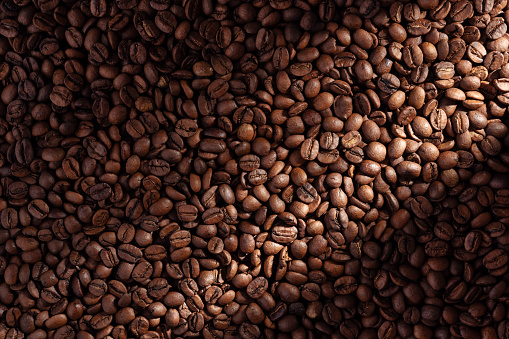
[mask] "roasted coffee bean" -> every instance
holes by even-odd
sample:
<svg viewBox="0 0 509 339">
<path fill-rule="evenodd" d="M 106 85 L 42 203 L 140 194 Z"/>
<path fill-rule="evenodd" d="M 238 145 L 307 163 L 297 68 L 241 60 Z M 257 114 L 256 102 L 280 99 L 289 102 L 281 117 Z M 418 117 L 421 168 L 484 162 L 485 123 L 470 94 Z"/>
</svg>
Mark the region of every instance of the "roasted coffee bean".
<svg viewBox="0 0 509 339">
<path fill-rule="evenodd" d="M 264 294 L 268 287 L 268 282 L 266 278 L 264 277 L 258 277 L 251 281 L 247 287 L 247 292 L 250 297 L 255 299 L 259 298 Z"/>
<path fill-rule="evenodd" d="M 297 196 L 302 202 L 310 204 L 314 202 L 318 197 L 318 193 L 314 187 L 310 184 L 309 183 L 305 183 L 304 185 L 296 189 Z"/>
<path fill-rule="evenodd" d="M 279 243 L 289 243 L 296 239 L 297 237 L 297 228 L 293 226 L 290 226 L 283 225 L 279 226 L 275 226 L 273 227 L 271 235 L 273 240 Z"/>
<path fill-rule="evenodd" d="M 181 248 L 187 246 L 191 241 L 191 235 L 189 231 L 185 230 L 181 230 L 173 233 L 169 236 L 169 240 L 171 245 L 176 248 Z"/>
<path fill-rule="evenodd" d="M 314 139 L 310 138 L 305 140 L 302 144 L 300 149 L 300 153 L 303 159 L 308 160 L 313 160 L 317 157 L 319 149 L 319 142 Z"/>
<path fill-rule="evenodd" d="M 497 269 L 501 267 L 507 263 L 509 259 L 508 258 L 507 252 L 504 251 L 500 249 L 496 249 L 486 254 L 483 259 L 483 265 L 488 269 L 493 270 Z"/>
<path fill-rule="evenodd" d="M 379 87 L 381 91 L 391 94 L 398 90 L 400 86 L 400 80 L 394 74 L 390 73 L 384 73 L 378 80 L 378 87 Z"/>
<path fill-rule="evenodd" d="M 91 198 L 95 200 L 105 200 L 109 198 L 111 196 L 112 192 L 110 185 L 106 183 L 101 183 L 103 184 L 98 184 L 91 187 L 89 193 Z"/>
<path fill-rule="evenodd" d="M 334 290 L 340 295 L 346 295 L 352 293 L 356 290 L 358 285 L 355 278 L 351 276 L 346 276 L 339 278 L 335 281 L 334 286 Z"/>
<path fill-rule="evenodd" d="M 43 200 L 39 199 L 36 199 L 31 201 L 28 205 L 28 212 L 35 218 L 39 219 L 43 219 L 48 216 L 48 215 L 50 211 L 48 204 Z"/>
<path fill-rule="evenodd" d="M 140 249 L 133 245 L 129 244 L 123 244 L 119 246 L 118 250 L 118 254 L 119 258 L 126 261 L 130 263 L 134 263 L 138 262 L 141 258 L 142 257 L 142 253 Z"/>
</svg>

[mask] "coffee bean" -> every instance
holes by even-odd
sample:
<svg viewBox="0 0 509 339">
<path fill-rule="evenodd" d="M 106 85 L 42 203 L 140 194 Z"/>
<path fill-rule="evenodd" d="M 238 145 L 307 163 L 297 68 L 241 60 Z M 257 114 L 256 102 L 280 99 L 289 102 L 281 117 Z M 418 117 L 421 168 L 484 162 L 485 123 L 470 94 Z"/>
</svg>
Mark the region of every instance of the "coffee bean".
<svg viewBox="0 0 509 339">
<path fill-rule="evenodd" d="M 194 206 L 190 205 L 182 205 L 177 208 L 177 214 L 180 220 L 185 222 L 194 221 L 197 217 L 198 213 L 198 209 Z"/>
<path fill-rule="evenodd" d="M 216 99 L 220 97 L 225 94 L 228 90 L 229 86 L 227 82 L 221 79 L 218 79 L 214 81 L 208 86 L 208 95 L 213 98 Z"/>
<path fill-rule="evenodd" d="M 503 18 L 497 17 L 490 21 L 486 28 L 486 33 L 489 38 L 493 40 L 495 40 L 503 36 L 507 31 L 507 24 L 505 23 Z"/>
<path fill-rule="evenodd" d="M 357 283 L 354 277 L 350 276 L 345 276 L 337 279 L 334 284 L 334 290 L 340 295 L 346 295 L 354 292 L 357 288 Z"/>
<path fill-rule="evenodd" d="M 298 188 L 296 192 L 298 197 L 302 202 L 310 204 L 314 202 L 317 198 L 318 197 L 318 193 L 314 187 L 310 184 L 309 183 L 305 183 L 304 185 Z"/>
<path fill-rule="evenodd" d="M 391 94 L 398 90 L 400 86 L 400 81 L 394 74 L 390 73 L 385 73 L 379 78 L 378 82 L 378 86 L 383 92 Z"/>
<path fill-rule="evenodd" d="M 445 128 L 447 124 L 447 116 L 445 112 L 441 109 L 437 109 L 432 111 L 429 118 L 431 126 L 436 130 L 440 131 L 444 129 L 446 129 Z"/>
<path fill-rule="evenodd" d="M 111 195 L 112 191 L 110 185 L 106 183 L 101 183 L 103 184 L 98 184 L 91 187 L 89 193 L 92 199 L 97 200 L 104 200 L 108 199 Z"/>
<path fill-rule="evenodd" d="M 275 226 L 273 227 L 271 235 L 273 240 L 279 243 L 289 243 L 296 239 L 297 237 L 297 228 L 293 226 L 290 227 L 285 225 L 280 225 L 282 226 Z"/>
<path fill-rule="evenodd" d="M 19 25 L 16 21 L 9 19 L 4 19 L 0 21 L 0 34 L 7 38 L 13 38 L 17 36 L 19 31 Z"/>
<path fill-rule="evenodd" d="M 52 93 L 50 95 L 50 99 L 54 105 L 61 107 L 66 107 L 71 103 L 72 99 L 72 93 L 66 87 L 60 86 L 55 86 L 53 89 Z M 23 90 L 29 95 L 28 91 L 32 90 L 27 88 Z"/>
<path fill-rule="evenodd" d="M 266 278 L 262 277 L 258 277 L 251 281 L 247 287 L 247 292 L 250 297 L 256 299 L 260 298 L 265 292 L 267 290 L 268 286 L 268 282 Z"/>
<path fill-rule="evenodd" d="M 500 249 L 496 249 L 486 254 L 483 259 L 483 265 L 488 269 L 492 270 L 500 268 L 503 265 L 507 263 L 508 259 L 507 253 L 504 251 Z"/>
<path fill-rule="evenodd" d="M 301 146 L 300 153 L 303 159 L 308 160 L 313 160 L 317 157 L 319 148 L 319 143 L 316 139 L 309 138 L 305 140 L 304 141 Z"/>
<path fill-rule="evenodd" d="M 128 262 L 129 263 L 134 263 L 138 262 L 141 258 L 142 257 L 142 253 L 140 249 L 133 245 L 129 244 L 123 244 L 119 246 L 118 250 L 118 254 L 119 258 Z"/>
<path fill-rule="evenodd" d="M 423 63 L 423 55 L 422 50 L 418 47 L 420 46 L 412 45 L 411 46 L 407 46 L 403 48 L 402 52 L 402 56 L 403 60 L 409 68 L 415 68 L 419 66 Z"/>
<path fill-rule="evenodd" d="M 426 254 L 430 255 L 432 257 L 441 257 L 446 255 L 448 250 L 448 246 L 447 243 L 441 240 L 435 240 L 433 241 L 428 243 L 426 246 L 425 251 L 426 249 Z"/>
<path fill-rule="evenodd" d="M 40 199 L 35 199 L 30 202 L 28 206 L 28 210 L 30 214 L 34 217 L 38 219 L 42 219 L 46 217 L 50 211 L 48 204 L 44 201 Z M 12 218 L 7 218 L 10 219 Z"/>
</svg>

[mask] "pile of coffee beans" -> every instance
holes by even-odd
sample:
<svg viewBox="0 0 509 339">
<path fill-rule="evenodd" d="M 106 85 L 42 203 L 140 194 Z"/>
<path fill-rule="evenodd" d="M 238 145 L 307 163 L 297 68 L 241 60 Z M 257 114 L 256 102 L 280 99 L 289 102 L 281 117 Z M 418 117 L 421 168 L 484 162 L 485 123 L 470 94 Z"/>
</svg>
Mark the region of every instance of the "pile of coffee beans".
<svg viewBox="0 0 509 339">
<path fill-rule="evenodd" d="M 0 2 L 0 338 L 55 339 L 133 338 L 278 339 L 509 338 L 509 32 L 509 3 L 505 0 L 4 0 Z"/>
</svg>

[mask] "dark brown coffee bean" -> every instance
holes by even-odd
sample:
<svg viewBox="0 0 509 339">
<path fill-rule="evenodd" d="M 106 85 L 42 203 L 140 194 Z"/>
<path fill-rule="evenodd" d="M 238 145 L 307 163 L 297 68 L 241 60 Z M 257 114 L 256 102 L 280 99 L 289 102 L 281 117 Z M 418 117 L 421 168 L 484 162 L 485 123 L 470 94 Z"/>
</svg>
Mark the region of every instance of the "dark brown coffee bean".
<svg viewBox="0 0 509 339">
<path fill-rule="evenodd" d="M 198 214 L 198 210 L 195 206 L 189 205 L 182 205 L 177 208 L 177 214 L 180 220 L 186 222 L 193 221 L 197 218 Z"/>
<path fill-rule="evenodd" d="M 427 244 L 425 250 L 426 250 L 426 254 L 432 257 L 441 257 L 446 255 L 448 251 L 448 247 L 447 243 L 441 240 L 433 240 Z"/>
<path fill-rule="evenodd" d="M 378 80 L 378 86 L 383 92 L 391 94 L 398 90 L 400 86 L 400 81 L 394 74 L 390 73 L 384 73 Z"/>
<path fill-rule="evenodd" d="M 106 183 L 101 183 L 103 184 L 98 184 L 91 187 L 89 193 L 91 198 L 95 200 L 105 200 L 109 198 L 111 196 L 112 192 L 110 185 Z"/>
<path fill-rule="evenodd" d="M 273 63 L 275 68 L 279 70 L 283 70 L 288 67 L 290 59 L 289 58 L 289 53 L 287 48 L 285 47 L 279 47 L 275 49 L 273 57 Z"/>
<path fill-rule="evenodd" d="M 247 287 L 247 294 L 252 298 L 257 299 L 261 297 L 264 294 L 268 287 L 268 282 L 266 278 L 262 277 L 258 277 L 251 281 Z"/>
<path fill-rule="evenodd" d="M 486 28 L 486 33 L 489 38 L 493 40 L 495 40 L 503 36 L 507 31 L 507 25 L 502 18 L 498 17 L 493 19 L 492 19 Z"/>
<path fill-rule="evenodd" d="M 120 245 L 117 252 L 120 259 L 127 261 L 129 263 L 134 263 L 138 262 L 141 258 L 142 257 L 142 253 L 140 249 L 133 245 L 129 244 L 124 244 Z"/>
<path fill-rule="evenodd" d="M 19 24 L 14 20 L 8 19 L 4 19 L 0 21 L 0 34 L 7 38 L 14 38 L 17 34 L 18 36 L 19 28 Z"/>
<path fill-rule="evenodd" d="M 496 249 L 486 254 L 483 259 L 483 265 L 488 269 L 492 270 L 500 268 L 501 266 L 506 264 L 508 260 L 508 256 L 506 252 L 500 249 Z"/>
<path fill-rule="evenodd" d="M 349 294 L 354 292 L 357 288 L 358 285 L 354 277 L 350 276 L 345 276 L 337 279 L 334 284 L 334 289 L 338 294 L 343 295 Z"/>
<path fill-rule="evenodd" d="M 290 226 L 283 225 L 279 226 L 275 226 L 273 227 L 271 235 L 273 240 L 279 243 L 289 243 L 296 239 L 297 237 L 297 228 L 293 226 Z"/>
<path fill-rule="evenodd" d="M 303 159 L 308 160 L 313 160 L 317 157 L 319 149 L 319 142 L 314 139 L 310 138 L 305 140 L 302 144 L 300 149 L 300 153 Z"/>
<path fill-rule="evenodd" d="M 403 48 L 402 52 L 402 56 L 403 60 L 409 68 L 415 68 L 419 66 L 423 63 L 423 55 L 422 50 L 418 47 L 420 46 L 412 45 L 411 46 L 407 46 Z"/>
<path fill-rule="evenodd" d="M 50 96 L 51 102 L 60 107 L 66 107 L 71 103 L 72 99 L 72 93 L 66 87 L 60 86 L 55 86 Z"/>
<path fill-rule="evenodd" d="M 30 202 L 28 206 L 28 210 L 30 214 L 34 217 L 38 219 L 42 219 L 46 217 L 50 211 L 48 204 L 44 201 L 40 199 L 35 199 Z"/>
<path fill-rule="evenodd" d="M 318 193 L 314 187 L 310 184 L 309 183 L 305 183 L 304 185 L 296 189 L 297 196 L 302 202 L 310 204 L 314 202 L 317 198 L 318 197 Z"/>
</svg>

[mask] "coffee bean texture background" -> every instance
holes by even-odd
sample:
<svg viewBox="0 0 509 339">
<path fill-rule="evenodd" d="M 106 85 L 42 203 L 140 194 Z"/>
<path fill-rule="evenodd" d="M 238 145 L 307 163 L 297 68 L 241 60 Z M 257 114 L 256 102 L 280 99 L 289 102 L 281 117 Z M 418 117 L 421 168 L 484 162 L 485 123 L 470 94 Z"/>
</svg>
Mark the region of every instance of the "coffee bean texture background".
<svg viewBox="0 0 509 339">
<path fill-rule="evenodd" d="M 357 339 L 509 339 L 509 0 L 0 0 L 0 339 Z"/>
</svg>

